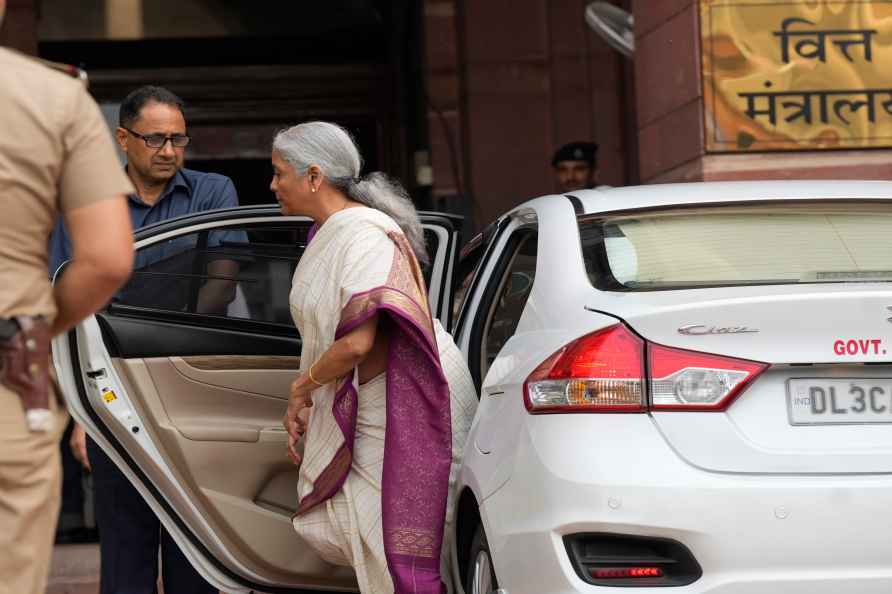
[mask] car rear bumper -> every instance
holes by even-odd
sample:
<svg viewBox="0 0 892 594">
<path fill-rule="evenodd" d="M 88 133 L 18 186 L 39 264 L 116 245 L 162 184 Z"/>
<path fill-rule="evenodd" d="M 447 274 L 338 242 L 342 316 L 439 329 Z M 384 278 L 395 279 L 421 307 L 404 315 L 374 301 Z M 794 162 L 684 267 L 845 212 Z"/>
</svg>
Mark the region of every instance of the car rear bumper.
<svg viewBox="0 0 892 594">
<path fill-rule="evenodd" d="M 617 588 L 594 586 L 583 581 L 571 564 L 563 539 L 565 535 L 592 532 L 670 538 L 690 549 L 702 569 L 702 577 L 690 585 L 672 588 L 673 592 L 726 594 L 892 592 L 892 475 L 771 476 L 715 474 L 688 465 L 671 450 L 647 415 L 555 415 L 531 417 L 513 452 L 511 479 L 480 505 L 500 585 L 511 594 L 613 591 Z"/>
</svg>

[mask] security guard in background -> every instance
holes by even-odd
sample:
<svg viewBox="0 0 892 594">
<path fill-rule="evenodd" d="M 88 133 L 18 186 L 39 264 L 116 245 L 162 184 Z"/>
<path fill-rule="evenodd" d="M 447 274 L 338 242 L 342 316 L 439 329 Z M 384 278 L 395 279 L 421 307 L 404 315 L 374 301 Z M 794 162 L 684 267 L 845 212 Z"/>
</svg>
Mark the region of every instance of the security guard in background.
<svg viewBox="0 0 892 594">
<path fill-rule="evenodd" d="M 105 122 L 97 106 L 79 81 L 50 69 L 22 55 L 0 47 L 0 295 L 0 594 L 44 594 L 59 506 L 60 477 L 59 440 L 67 422 L 67 412 L 57 399 L 49 369 L 49 338 L 68 329 L 104 305 L 130 274 L 133 257 L 132 230 L 124 196 L 134 190 L 118 163 Z M 72 240 L 73 258 L 61 280 L 53 288 L 47 277 L 48 237 L 60 213 L 64 217 Z M 6 0 L 0 0 L 0 20 L 4 13 Z"/>
<path fill-rule="evenodd" d="M 573 142 L 564 145 L 555 151 L 552 161 L 556 184 L 560 192 L 564 193 L 584 189 L 593 188 L 598 185 L 597 176 L 598 172 L 597 163 L 598 144 L 590 142 Z"/>
</svg>

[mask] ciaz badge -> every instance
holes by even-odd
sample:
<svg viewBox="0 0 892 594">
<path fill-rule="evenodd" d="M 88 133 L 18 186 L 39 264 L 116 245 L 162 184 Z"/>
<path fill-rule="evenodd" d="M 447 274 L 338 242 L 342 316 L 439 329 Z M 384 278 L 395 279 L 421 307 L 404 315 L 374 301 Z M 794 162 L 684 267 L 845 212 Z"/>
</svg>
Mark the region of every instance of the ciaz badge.
<svg viewBox="0 0 892 594">
<path fill-rule="evenodd" d="M 680 327 L 677 330 L 680 334 L 696 336 L 703 335 L 722 335 L 727 334 L 756 333 L 760 330 L 742 326 L 732 326 L 722 327 L 697 324 L 693 324 Z"/>
</svg>

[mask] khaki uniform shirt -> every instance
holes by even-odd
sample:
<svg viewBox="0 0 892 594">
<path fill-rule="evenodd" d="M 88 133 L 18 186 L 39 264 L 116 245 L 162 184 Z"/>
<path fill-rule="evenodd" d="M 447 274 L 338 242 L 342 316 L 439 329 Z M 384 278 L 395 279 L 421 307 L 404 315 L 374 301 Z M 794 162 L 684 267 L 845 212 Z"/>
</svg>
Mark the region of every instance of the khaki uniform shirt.
<svg viewBox="0 0 892 594">
<path fill-rule="evenodd" d="M 98 107 L 79 81 L 4 48 L 0 48 L 0 317 L 6 318 L 17 315 L 43 315 L 52 321 L 56 312 L 47 268 L 49 235 L 60 213 L 133 192 L 133 188 L 117 159 L 107 125 Z M 101 233 L 103 221 L 96 221 L 96 232 Z"/>
</svg>

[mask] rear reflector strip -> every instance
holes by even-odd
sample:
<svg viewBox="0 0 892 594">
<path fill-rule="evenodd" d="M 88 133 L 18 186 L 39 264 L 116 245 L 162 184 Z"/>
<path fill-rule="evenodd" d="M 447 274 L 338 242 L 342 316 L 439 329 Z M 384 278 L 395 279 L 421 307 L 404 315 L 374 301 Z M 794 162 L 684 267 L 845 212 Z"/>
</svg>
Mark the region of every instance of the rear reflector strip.
<svg viewBox="0 0 892 594">
<path fill-rule="evenodd" d="M 663 577 L 664 573 L 659 567 L 625 567 L 623 568 L 600 568 L 592 570 L 592 577 L 599 579 L 647 578 Z"/>
<path fill-rule="evenodd" d="M 565 535 L 563 539 L 570 562 L 578 576 L 586 583 L 598 586 L 623 587 L 650 587 L 683 586 L 693 583 L 701 577 L 702 570 L 690 551 L 678 541 L 657 537 L 603 533 L 578 533 Z"/>
</svg>

